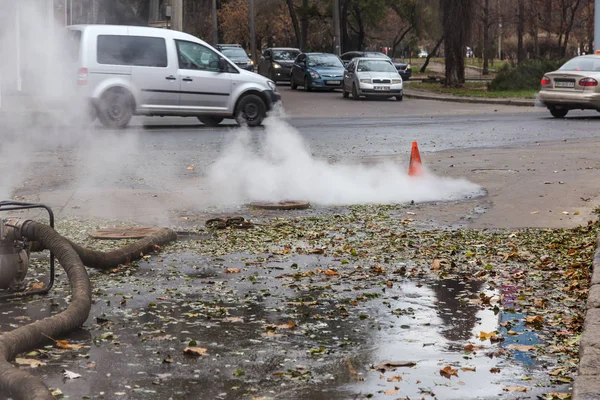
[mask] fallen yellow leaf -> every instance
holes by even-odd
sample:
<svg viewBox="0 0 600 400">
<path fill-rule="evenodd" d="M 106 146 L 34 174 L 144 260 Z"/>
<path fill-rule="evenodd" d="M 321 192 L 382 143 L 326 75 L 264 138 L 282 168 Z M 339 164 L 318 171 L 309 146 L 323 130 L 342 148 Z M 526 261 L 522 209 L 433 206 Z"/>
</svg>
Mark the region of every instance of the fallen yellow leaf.
<svg viewBox="0 0 600 400">
<path fill-rule="evenodd" d="M 467 371 L 476 372 L 476 367 L 462 367 L 461 370 L 466 372 Z"/>
<path fill-rule="evenodd" d="M 56 342 L 56 346 L 60 348 L 65 349 L 77 350 L 83 348 L 83 345 L 69 344 L 68 340 L 57 340 Z"/>
<path fill-rule="evenodd" d="M 527 352 L 534 350 L 535 350 L 535 347 L 533 346 L 523 345 L 512 344 L 507 346 L 507 348 L 510 350 L 515 350 Z"/>
<path fill-rule="evenodd" d="M 450 379 L 453 375 L 458 377 L 458 369 L 455 369 L 448 365 L 449 366 L 447 366 L 440 370 L 440 375 L 446 378 Z"/>
<path fill-rule="evenodd" d="M 513 392 L 527 392 L 529 389 L 525 387 L 522 387 L 512 386 L 510 387 L 506 387 L 503 389 L 504 391 Z"/>
<path fill-rule="evenodd" d="M 392 377 L 387 379 L 388 382 L 399 382 L 403 380 L 402 376 L 398 375 Z"/>
<path fill-rule="evenodd" d="M 35 359 L 15 358 L 15 362 L 20 365 L 28 365 L 32 368 L 36 368 L 40 366 L 40 365 L 44 365 L 46 364 L 36 359 Z"/>
<path fill-rule="evenodd" d="M 479 337 L 481 341 L 484 341 L 488 339 L 492 339 L 497 338 L 496 334 L 495 332 L 491 332 L 487 333 L 483 331 L 480 331 L 480 333 Z"/>
<path fill-rule="evenodd" d="M 382 392 L 386 395 L 396 395 L 398 394 L 398 390 L 392 389 L 387 389 L 389 390 L 385 390 Z"/>
<path fill-rule="evenodd" d="M 186 347 L 184 350 L 184 354 L 192 355 L 197 356 L 202 356 L 206 355 L 207 350 L 206 348 L 194 347 Z"/>
<path fill-rule="evenodd" d="M 190 170 L 194 170 L 194 164 L 192 164 L 186 167 L 188 168 L 185 169 Z"/>
<path fill-rule="evenodd" d="M 526 317 L 526 322 L 530 324 L 541 324 L 544 322 L 544 318 L 543 317 L 538 315 L 539 316 L 534 316 Z"/>
<path fill-rule="evenodd" d="M 240 273 L 241 271 L 241 269 L 239 268 L 226 267 L 225 269 L 225 273 Z"/>
<path fill-rule="evenodd" d="M 339 273 L 336 271 L 331 269 L 327 269 L 324 273 L 328 276 L 339 276 Z"/>
</svg>

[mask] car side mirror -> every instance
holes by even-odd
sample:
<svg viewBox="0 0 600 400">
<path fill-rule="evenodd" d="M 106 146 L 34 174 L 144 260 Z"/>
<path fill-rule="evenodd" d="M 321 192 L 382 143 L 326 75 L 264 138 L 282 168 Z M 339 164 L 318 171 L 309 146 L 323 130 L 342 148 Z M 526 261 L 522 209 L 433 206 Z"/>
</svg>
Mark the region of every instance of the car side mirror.
<svg viewBox="0 0 600 400">
<path fill-rule="evenodd" d="M 222 57 L 219 57 L 219 71 L 222 72 L 227 72 L 228 70 L 228 64 L 226 60 Z"/>
</svg>

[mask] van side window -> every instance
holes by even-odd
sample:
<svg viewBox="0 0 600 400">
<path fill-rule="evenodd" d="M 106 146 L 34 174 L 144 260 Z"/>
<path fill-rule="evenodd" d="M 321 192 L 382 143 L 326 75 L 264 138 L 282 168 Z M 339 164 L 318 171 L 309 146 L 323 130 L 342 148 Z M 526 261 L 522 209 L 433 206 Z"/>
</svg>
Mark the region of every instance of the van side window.
<svg viewBox="0 0 600 400">
<path fill-rule="evenodd" d="M 218 54 L 203 45 L 196 43 L 185 41 L 176 40 L 178 55 L 180 69 L 184 69 L 201 70 L 215 72 L 219 72 L 219 58 Z"/>
<path fill-rule="evenodd" d="M 155 67 L 167 68 L 168 62 L 165 39 L 156 37 L 133 36 L 113 35 L 99 35 L 97 39 L 97 63 L 103 64 Z"/>
</svg>

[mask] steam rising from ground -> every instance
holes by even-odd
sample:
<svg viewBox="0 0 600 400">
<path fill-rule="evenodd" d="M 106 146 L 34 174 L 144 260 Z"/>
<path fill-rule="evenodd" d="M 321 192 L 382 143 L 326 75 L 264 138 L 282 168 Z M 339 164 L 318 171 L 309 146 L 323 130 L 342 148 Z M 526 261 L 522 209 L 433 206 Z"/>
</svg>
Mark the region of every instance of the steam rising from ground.
<svg viewBox="0 0 600 400">
<path fill-rule="evenodd" d="M 0 169 L 0 200 L 10 199 L 16 189 L 26 188 L 26 182 L 43 182 L 47 188 L 68 183 L 76 188 L 91 188 L 118 182 L 126 171 L 131 171 L 127 162 L 137 150 L 138 137 L 136 133 L 119 134 L 93 129 L 89 116 L 88 102 L 77 85 L 77 48 L 68 36 L 64 27 L 53 20 L 47 6 L 36 0 L 21 0 L 8 3 L 0 16 L 0 83 L 2 90 L 0 113 Z M 21 67 L 20 75 L 18 71 L 19 60 Z"/>
<path fill-rule="evenodd" d="M 208 174 L 209 186 L 215 200 L 222 204 L 261 201 L 303 200 L 322 205 L 344 205 L 374 203 L 383 204 L 403 203 L 413 200 L 417 202 L 458 199 L 482 193 L 482 188 L 464 179 L 441 178 L 428 173 L 424 177 L 416 178 L 407 176 L 407 164 L 399 165 L 391 161 L 374 164 L 347 163 L 331 164 L 326 160 L 314 158 L 299 134 L 281 119 L 273 118 L 266 121 L 266 130 L 258 151 L 253 148 L 250 133 L 246 130 L 240 131 L 233 142 L 224 148 L 221 157 L 211 167 Z"/>
</svg>

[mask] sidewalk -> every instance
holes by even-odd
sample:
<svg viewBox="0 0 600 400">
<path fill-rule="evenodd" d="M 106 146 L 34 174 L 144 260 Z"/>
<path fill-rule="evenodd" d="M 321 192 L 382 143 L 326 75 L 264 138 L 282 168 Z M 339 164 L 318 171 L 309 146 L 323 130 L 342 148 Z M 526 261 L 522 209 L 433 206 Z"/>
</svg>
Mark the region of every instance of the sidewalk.
<svg viewBox="0 0 600 400">
<path fill-rule="evenodd" d="M 505 98 L 487 98 L 467 97 L 450 95 L 419 89 L 410 88 L 410 83 L 404 87 L 404 97 L 425 100 L 432 100 L 463 103 L 475 103 L 492 104 L 505 105 L 529 107 L 533 107 L 537 104 L 535 99 Z"/>
</svg>

